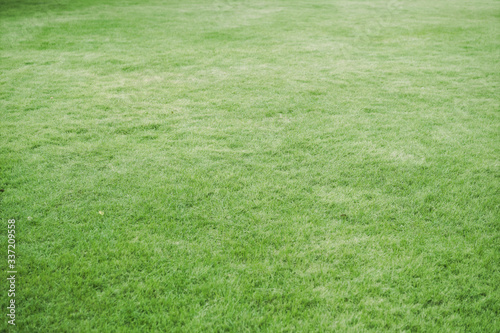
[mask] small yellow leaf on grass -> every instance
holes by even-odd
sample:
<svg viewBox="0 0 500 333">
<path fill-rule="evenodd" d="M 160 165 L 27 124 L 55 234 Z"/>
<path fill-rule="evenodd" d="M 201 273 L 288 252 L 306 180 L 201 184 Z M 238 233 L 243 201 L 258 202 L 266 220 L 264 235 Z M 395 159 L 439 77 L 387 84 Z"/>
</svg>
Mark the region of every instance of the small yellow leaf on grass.
<svg viewBox="0 0 500 333">
<path fill-rule="evenodd" d="M 104 212 L 103 211 L 99 211 L 100 216 L 101 215 L 104 215 Z"/>
</svg>

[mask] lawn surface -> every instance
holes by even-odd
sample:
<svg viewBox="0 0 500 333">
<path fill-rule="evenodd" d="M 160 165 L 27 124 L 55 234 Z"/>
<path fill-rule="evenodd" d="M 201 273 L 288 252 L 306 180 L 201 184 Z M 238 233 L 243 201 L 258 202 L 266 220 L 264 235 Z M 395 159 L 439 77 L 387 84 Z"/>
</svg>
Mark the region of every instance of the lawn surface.
<svg viewBox="0 0 500 333">
<path fill-rule="evenodd" d="M 460 1 L 402 0 L 270 0 L 266 1 L 196 0 L 96 1 L 73 0 L 0 0 L 0 188 L 2 276 L 7 277 L 7 219 L 16 218 L 16 327 L 7 324 L 7 282 L 2 283 L 0 331 L 39 332 L 259 332 L 405 331 L 410 332 L 500 332 L 500 67 L 500 3 L 495 0 Z"/>
</svg>

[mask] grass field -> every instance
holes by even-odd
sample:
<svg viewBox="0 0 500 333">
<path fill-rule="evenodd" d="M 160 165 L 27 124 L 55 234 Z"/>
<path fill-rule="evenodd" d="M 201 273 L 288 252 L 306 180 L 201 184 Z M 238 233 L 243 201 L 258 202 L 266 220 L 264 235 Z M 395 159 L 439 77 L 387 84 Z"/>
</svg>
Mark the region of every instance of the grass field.
<svg viewBox="0 0 500 333">
<path fill-rule="evenodd" d="M 500 3 L 496 0 L 369 0 L 271 0 L 267 1 L 167 0 L 92 0 L 0 0 L 0 188 L 0 239 L 2 276 L 7 277 L 7 219 L 16 219 L 16 327 L 7 323 L 8 282 L 1 283 L 0 331 L 39 332 L 343 332 L 500 332 L 500 67 Z"/>
</svg>

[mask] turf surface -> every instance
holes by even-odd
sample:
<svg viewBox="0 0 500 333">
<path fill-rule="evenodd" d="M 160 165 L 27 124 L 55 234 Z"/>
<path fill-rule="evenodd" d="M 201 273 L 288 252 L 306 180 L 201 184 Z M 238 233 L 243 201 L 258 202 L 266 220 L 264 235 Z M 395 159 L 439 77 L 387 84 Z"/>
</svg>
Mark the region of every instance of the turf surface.
<svg viewBox="0 0 500 333">
<path fill-rule="evenodd" d="M 1 245 L 3 276 L 7 275 L 7 220 L 15 217 L 17 250 L 16 327 L 7 324 L 7 282 L 2 286 L 0 330 L 27 332 L 223 332 L 312 332 L 368 331 L 500 332 L 500 138 L 499 106 L 500 6 L 497 0 L 456 1 L 404 0 L 160 1 L 0 0 L 0 186 Z"/>
</svg>

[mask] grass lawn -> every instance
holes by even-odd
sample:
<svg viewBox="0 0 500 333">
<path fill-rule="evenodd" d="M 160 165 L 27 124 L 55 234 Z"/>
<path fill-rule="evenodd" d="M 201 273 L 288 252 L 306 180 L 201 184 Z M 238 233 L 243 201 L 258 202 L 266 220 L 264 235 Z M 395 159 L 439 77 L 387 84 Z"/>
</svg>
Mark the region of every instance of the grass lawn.
<svg viewBox="0 0 500 333">
<path fill-rule="evenodd" d="M 496 0 L 336 0 L 119 0 L 0 0 L 0 237 L 2 277 L 0 331 L 39 332 L 363 332 L 500 332 L 500 3 Z M 16 219 L 16 326 L 8 325 L 7 219 Z"/>
</svg>

